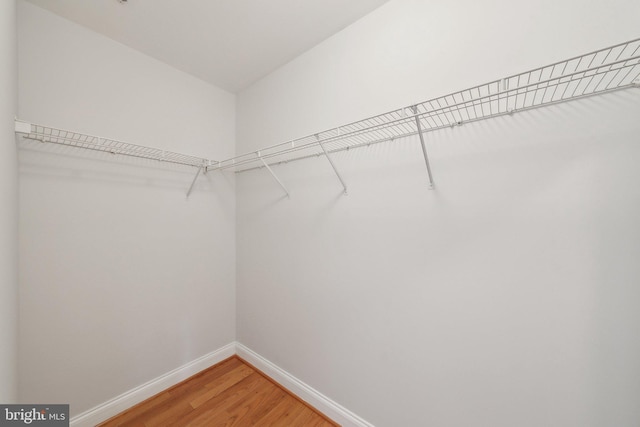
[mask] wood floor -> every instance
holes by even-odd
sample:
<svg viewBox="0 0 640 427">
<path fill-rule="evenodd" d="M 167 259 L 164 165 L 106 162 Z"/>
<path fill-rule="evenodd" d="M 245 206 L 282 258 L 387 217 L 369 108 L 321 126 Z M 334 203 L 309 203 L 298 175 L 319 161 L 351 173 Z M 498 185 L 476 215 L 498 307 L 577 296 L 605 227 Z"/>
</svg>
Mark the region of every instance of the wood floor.
<svg viewBox="0 0 640 427">
<path fill-rule="evenodd" d="M 132 426 L 205 426 L 209 427 L 224 426 L 283 426 L 290 427 L 301 426 L 328 427 L 337 425 L 284 389 L 261 372 L 236 356 L 234 356 L 210 368 L 143 402 L 99 425 L 99 427 Z"/>
</svg>

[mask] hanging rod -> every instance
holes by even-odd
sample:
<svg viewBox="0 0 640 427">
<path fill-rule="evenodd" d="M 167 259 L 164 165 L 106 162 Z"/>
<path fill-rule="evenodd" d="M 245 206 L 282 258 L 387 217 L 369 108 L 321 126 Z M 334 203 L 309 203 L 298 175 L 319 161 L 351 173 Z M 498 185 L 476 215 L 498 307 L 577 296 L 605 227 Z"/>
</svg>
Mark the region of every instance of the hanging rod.
<svg viewBox="0 0 640 427">
<path fill-rule="evenodd" d="M 497 80 L 331 129 L 260 149 L 260 157 L 256 156 L 256 151 L 233 157 L 207 167 L 208 170 L 223 170 L 228 169 L 243 172 L 264 167 L 263 161 L 270 165 L 274 165 L 316 156 L 337 152 L 446 128 L 495 117 L 634 87 L 640 87 L 640 42 L 639 38 Z"/>
</svg>

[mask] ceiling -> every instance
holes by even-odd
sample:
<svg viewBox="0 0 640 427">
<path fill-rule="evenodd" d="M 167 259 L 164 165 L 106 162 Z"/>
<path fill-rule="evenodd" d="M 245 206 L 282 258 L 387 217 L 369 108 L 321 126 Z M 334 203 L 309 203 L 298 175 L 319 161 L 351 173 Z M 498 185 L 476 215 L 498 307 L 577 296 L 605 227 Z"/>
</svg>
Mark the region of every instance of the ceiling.
<svg viewBox="0 0 640 427">
<path fill-rule="evenodd" d="M 125 3 L 115 0 L 28 0 L 33 3 L 188 73 L 229 91 L 238 92 L 385 3 L 386 0 L 129 0 Z"/>
</svg>

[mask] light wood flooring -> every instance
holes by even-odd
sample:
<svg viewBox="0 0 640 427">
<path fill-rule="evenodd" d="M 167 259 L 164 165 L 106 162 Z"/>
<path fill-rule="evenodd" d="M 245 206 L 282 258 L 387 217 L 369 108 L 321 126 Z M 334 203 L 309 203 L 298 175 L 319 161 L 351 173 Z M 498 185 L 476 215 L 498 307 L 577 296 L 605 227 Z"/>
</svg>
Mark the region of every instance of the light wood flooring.
<svg viewBox="0 0 640 427">
<path fill-rule="evenodd" d="M 99 427 L 134 426 L 204 426 L 209 427 L 226 426 L 284 426 L 288 427 L 305 426 L 321 427 L 338 426 L 323 415 L 297 398 L 254 367 L 236 356 L 234 356 L 218 364 L 205 370 L 165 391 L 160 393 L 99 425 Z"/>
</svg>

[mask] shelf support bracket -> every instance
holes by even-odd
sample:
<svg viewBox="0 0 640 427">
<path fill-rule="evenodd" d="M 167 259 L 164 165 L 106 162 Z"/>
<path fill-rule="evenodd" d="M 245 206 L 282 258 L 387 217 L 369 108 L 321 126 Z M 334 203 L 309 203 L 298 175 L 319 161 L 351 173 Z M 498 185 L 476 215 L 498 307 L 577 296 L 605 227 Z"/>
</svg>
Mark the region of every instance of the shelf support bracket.
<svg viewBox="0 0 640 427">
<path fill-rule="evenodd" d="M 318 135 L 315 135 L 317 142 L 323 151 L 327 159 L 332 167 L 338 178 L 344 190 L 342 194 L 347 195 L 347 187 L 343 179 L 335 165 L 329 153 L 324 146 L 320 139 Z"/>
<path fill-rule="evenodd" d="M 197 172 L 186 194 L 187 198 L 189 197 L 199 176 L 203 169 L 202 165 L 201 167 L 199 167 Z"/>
<path fill-rule="evenodd" d="M 424 157 L 427 170 L 430 187 L 430 189 L 434 189 L 434 183 L 431 170 L 429 161 L 425 142 L 421 124 L 417 110 L 417 106 L 412 106 L 411 108 L 414 114 L 416 123 L 417 132 L 419 136 Z"/>
<path fill-rule="evenodd" d="M 276 181 L 280 186 L 286 194 L 287 198 L 290 198 L 290 195 L 287 189 L 281 181 L 273 171 L 270 166 L 266 163 L 262 157 L 261 158 L 260 152 L 257 152 L 256 154 L 263 165 Z"/>
</svg>

